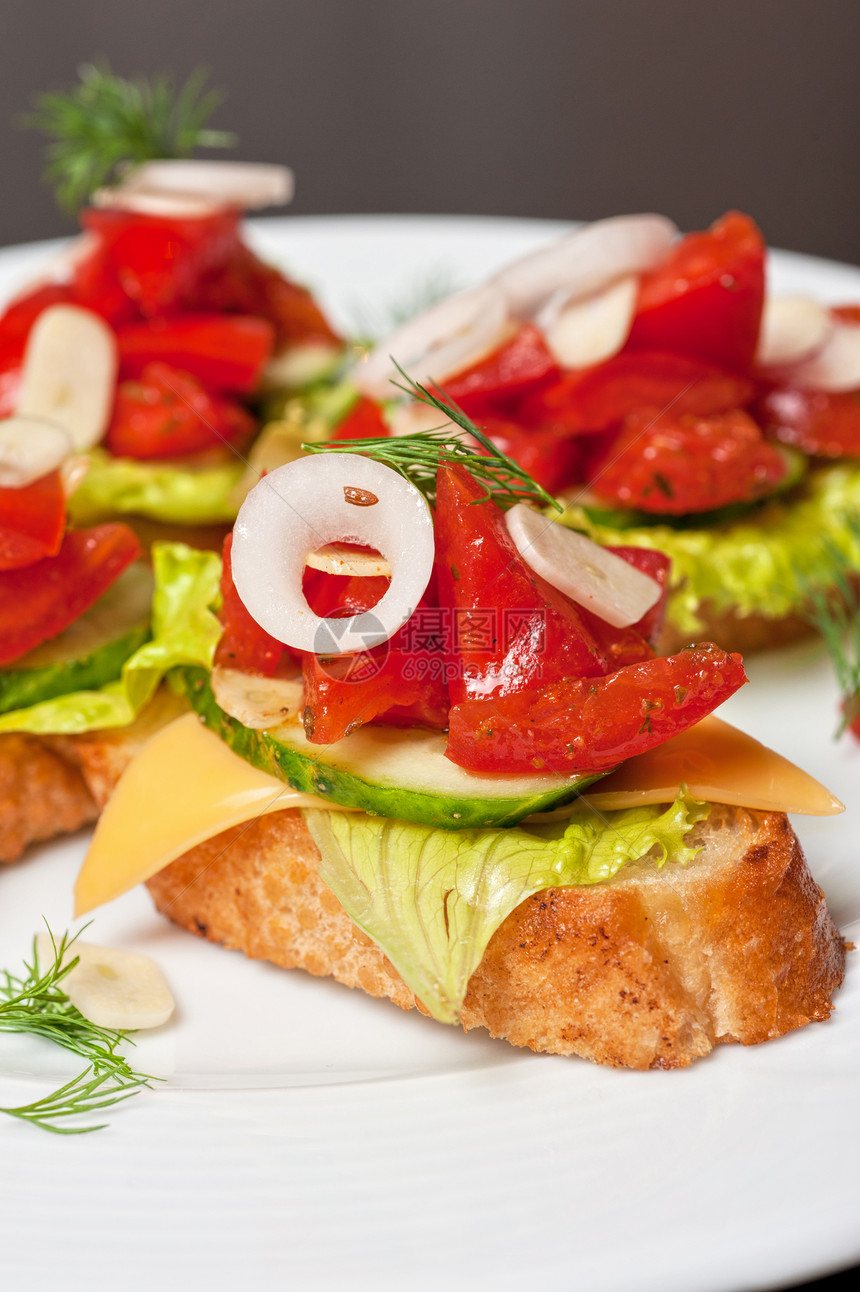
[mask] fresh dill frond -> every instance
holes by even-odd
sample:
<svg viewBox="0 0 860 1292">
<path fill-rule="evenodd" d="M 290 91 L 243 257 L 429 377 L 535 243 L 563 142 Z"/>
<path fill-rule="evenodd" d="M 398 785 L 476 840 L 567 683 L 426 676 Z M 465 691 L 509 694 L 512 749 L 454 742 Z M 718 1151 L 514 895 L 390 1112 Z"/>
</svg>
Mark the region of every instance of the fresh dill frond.
<svg viewBox="0 0 860 1292">
<path fill-rule="evenodd" d="M 57 941 L 49 931 L 54 953 L 53 962 L 42 970 L 34 941 L 32 964 L 25 961 L 23 975 L 0 971 L 0 1031 L 22 1033 L 42 1037 L 83 1058 L 87 1065 L 81 1073 L 50 1094 L 30 1104 L 16 1107 L 0 1107 L 0 1112 L 27 1121 L 44 1129 L 63 1134 L 80 1134 L 103 1128 L 104 1124 L 80 1126 L 66 1126 L 63 1119 L 94 1112 L 114 1105 L 130 1097 L 156 1078 L 135 1071 L 118 1049 L 120 1044 L 131 1039 L 128 1032 L 100 1027 L 86 1019 L 62 991 L 62 981 L 78 962 L 77 956 L 63 963 L 67 952 L 77 938 L 65 934 Z"/>
<path fill-rule="evenodd" d="M 406 478 L 435 506 L 436 472 L 442 465 L 462 465 L 488 489 L 485 496 L 505 510 L 521 502 L 543 507 L 550 506 L 561 512 L 563 507 L 518 464 L 495 445 L 475 423 L 440 389 L 439 396 L 413 380 L 394 362 L 405 383 L 391 382 L 396 388 L 439 412 L 442 422 L 454 423 L 460 434 L 443 425 L 436 429 L 401 436 L 379 437 L 346 441 L 331 440 L 320 443 L 302 443 L 302 449 L 307 453 L 355 452 L 383 463 Z M 467 437 L 471 437 L 484 452 L 467 444 Z"/>
<path fill-rule="evenodd" d="M 205 68 L 195 69 L 179 89 L 169 73 L 161 73 L 149 78 L 126 79 L 112 73 L 107 63 L 81 65 L 78 71 L 80 83 L 67 92 L 45 92 L 34 98 L 34 109 L 22 123 L 48 136 L 46 180 L 55 187 L 58 204 L 73 215 L 96 189 L 117 179 L 123 166 L 148 160 L 190 157 L 196 147 L 229 147 L 237 142 L 233 134 L 204 127 L 224 98 L 222 91 L 204 88 L 209 74 Z"/>
<path fill-rule="evenodd" d="M 860 716 L 860 568 L 849 560 L 828 540 L 824 540 L 828 568 L 826 578 L 814 583 L 806 579 L 804 590 L 807 619 L 823 640 L 831 659 L 837 684 L 842 697 L 842 717 L 835 734 L 837 738 Z M 846 518 L 846 524 L 856 543 L 860 545 L 860 513 Z"/>
</svg>

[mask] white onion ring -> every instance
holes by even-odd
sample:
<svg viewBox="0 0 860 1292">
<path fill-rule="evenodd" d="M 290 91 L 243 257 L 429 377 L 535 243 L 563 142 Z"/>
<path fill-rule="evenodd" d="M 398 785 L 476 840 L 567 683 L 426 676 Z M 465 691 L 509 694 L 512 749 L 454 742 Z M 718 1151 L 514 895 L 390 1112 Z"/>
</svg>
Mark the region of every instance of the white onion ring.
<svg viewBox="0 0 860 1292">
<path fill-rule="evenodd" d="M 548 245 L 504 267 L 491 280 L 503 291 L 512 314 L 521 319 L 530 319 L 559 288 L 565 291 L 567 300 L 590 295 L 601 290 L 616 278 L 629 274 L 638 274 L 655 266 L 664 256 L 678 233 L 677 226 L 668 218 L 651 213 L 604 219 L 574 230 Z"/>
<path fill-rule="evenodd" d="M 538 314 L 536 322 L 543 331 L 550 349 L 564 368 L 581 368 L 600 363 L 612 357 L 621 349 L 628 337 L 635 312 L 639 281 L 637 276 L 627 275 L 618 279 L 597 293 L 571 302 L 566 287 L 552 297 Z"/>
<path fill-rule="evenodd" d="M 661 590 L 657 582 L 622 559 L 576 531 L 548 518 L 524 504 L 517 504 L 506 513 L 507 528 L 521 556 L 536 573 L 573 600 L 615 627 L 627 627 L 637 622 L 659 599 Z"/>
<path fill-rule="evenodd" d="M 407 322 L 378 344 L 356 370 L 354 379 L 362 392 L 374 398 L 386 398 L 392 395 L 391 380 L 400 377 L 392 359 L 411 377 L 421 382 L 442 382 L 449 376 L 467 367 L 498 346 L 508 329 L 508 314 L 504 296 L 496 286 L 488 284 L 449 296 Z"/>
<path fill-rule="evenodd" d="M 766 298 L 763 311 L 756 353 L 756 364 L 761 367 L 780 366 L 799 362 L 811 356 L 823 347 L 832 331 L 834 324 L 826 307 L 808 298 L 798 297 Z"/>
<path fill-rule="evenodd" d="M 232 553 L 233 580 L 240 597 L 255 621 L 278 640 L 294 648 L 324 654 L 344 654 L 369 649 L 390 638 L 412 615 L 430 579 L 434 557 L 433 524 L 428 504 L 419 491 L 391 468 L 354 453 L 311 455 L 273 471 L 251 490 L 241 507 L 234 530 Z M 390 588 L 372 610 L 345 619 L 323 618 L 313 613 L 302 592 L 302 576 L 308 554 L 336 541 L 356 543 L 376 549 L 388 560 L 392 573 Z M 364 489 L 378 498 L 376 505 L 356 506 L 346 501 L 344 489 Z"/>
<path fill-rule="evenodd" d="M 39 419 L 21 416 L 14 416 L 0 421 L 0 488 L 23 488 L 60 467 L 72 452 L 72 443 L 69 433 L 59 425 Z"/>
<path fill-rule="evenodd" d="M 790 367 L 781 369 L 780 376 L 794 384 L 833 393 L 851 391 L 860 388 L 860 325 L 833 321 L 831 333 L 821 349 L 808 358 Z"/>
</svg>

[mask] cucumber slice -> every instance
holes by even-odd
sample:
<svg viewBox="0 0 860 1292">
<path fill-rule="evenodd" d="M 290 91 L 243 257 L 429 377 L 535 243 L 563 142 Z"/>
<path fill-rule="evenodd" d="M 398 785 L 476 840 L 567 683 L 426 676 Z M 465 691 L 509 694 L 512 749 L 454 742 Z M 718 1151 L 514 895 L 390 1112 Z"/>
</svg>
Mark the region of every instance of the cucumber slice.
<svg viewBox="0 0 860 1292">
<path fill-rule="evenodd" d="M 390 817 L 450 830 L 512 826 L 530 814 L 569 801 L 600 777 L 594 775 L 568 779 L 555 774 L 496 776 L 468 773 L 445 758 L 446 737 L 437 731 L 366 725 L 329 747 L 309 743 L 298 720 L 267 730 L 249 729 L 223 711 L 215 701 L 205 669 L 183 667 L 172 674 L 205 724 L 246 761 L 301 791 L 327 798 L 342 805 L 359 808 L 371 815 Z M 259 690 L 260 678 L 249 678 L 249 683 Z"/>
<path fill-rule="evenodd" d="M 75 691 L 93 689 L 117 678 L 125 661 L 149 637 L 149 621 L 153 589 L 153 578 L 150 570 L 139 562 L 127 569 L 93 606 L 61 634 L 36 648 L 0 674 L 0 713 L 31 706 Z"/>
</svg>

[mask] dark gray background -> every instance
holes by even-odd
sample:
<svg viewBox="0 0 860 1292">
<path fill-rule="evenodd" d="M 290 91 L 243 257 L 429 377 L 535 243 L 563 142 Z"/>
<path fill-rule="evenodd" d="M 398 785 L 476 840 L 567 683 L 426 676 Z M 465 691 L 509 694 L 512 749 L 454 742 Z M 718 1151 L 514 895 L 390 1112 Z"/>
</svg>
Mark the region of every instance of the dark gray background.
<svg viewBox="0 0 860 1292">
<path fill-rule="evenodd" d="M 229 96 L 214 122 L 240 133 L 240 158 L 288 162 L 297 171 L 296 213 L 428 212 L 590 218 L 647 208 L 667 213 L 685 228 L 704 227 L 730 206 L 756 216 L 770 244 L 860 262 L 860 6 L 853 0 L 552 0 L 89 0 L 0 0 L 0 245 L 62 233 L 71 229 L 40 182 L 40 139 L 13 124 L 36 90 L 70 85 L 78 63 L 103 55 L 124 75 L 169 68 L 181 77 L 203 62 Z M 815 1285 L 835 1292 L 839 1276 Z"/>
<path fill-rule="evenodd" d="M 0 205 L 0 244 L 45 236 L 68 228 L 40 181 L 39 137 L 13 127 L 36 88 L 68 86 L 78 63 L 102 53 L 124 74 L 170 67 L 181 76 L 203 61 L 230 94 L 216 121 L 239 132 L 243 158 L 287 161 L 297 172 L 296 212 L 451 212 L 587 218 L 642 209 L 664 211 L 686 228 L 705 226 L 732 205 L 756 216 L 771 243 L 855 262 L 860 259 L 860 114 L 858 108 L 860 5 L 851 0 L 604 0 L 176 0 L 0 0 L 0 131 L 4 180 Z"/>
</svg>

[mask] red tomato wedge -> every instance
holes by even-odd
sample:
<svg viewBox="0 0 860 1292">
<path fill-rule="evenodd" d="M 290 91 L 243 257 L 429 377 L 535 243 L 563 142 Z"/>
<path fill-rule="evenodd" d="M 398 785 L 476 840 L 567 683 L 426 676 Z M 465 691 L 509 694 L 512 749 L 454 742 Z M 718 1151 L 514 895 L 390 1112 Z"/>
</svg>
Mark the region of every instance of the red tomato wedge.
<svg viewBox="0 0 860 1292">
<path fill-rule="evenodd" d="M 22 488 L 0 488 L 0 571 L 21 568 L 57 553 L 62 543 L 66 517 L 66 500 L 59 471 L 54 471 Z"/>
<path fill-rule="evenodd" d="M 655 549 L 632 546 L 609 546 L 609 550 L 656 581 L 662 590 L 660 599 L 633 627 L 651 645 L 655 644 L 663 626 L 669 594 L 669 577 L 671 569 L 671 559 L 664 553 Z"/>
<path fill-rule="evenodd" d="M 277 348 L 304 342 L 316 342 L 337 346 L 341 341 L 308 290 L 286 279 L 278 270 L 262 261 L 248 248 L 237 241 L 226 261 L 207 275 L 200 288 L 195 309 L 233 312 L 267 318 L 275 327 Z"/>
<path fill-rule="evenodd" d="M 258 425 L 252 415 L 234 400 L 207 392 L 194 377 L 162 363 L 151 363 L 145 367 L 139 379 L 122 381 L 117 389 L 112 417 L 105 438 L 106 445 L 114 455 L 144 460 L 169 458 L 194 454 L 209 449 L 243 443 Z"/>
<path fill-rule="evenodd" d="M 679 241 L 659 266 L 642 277 L 635 315 L 627 345 L 631 349 L 660 349 L 699 357 L 741 372 L 749 371 L 753 363 L 760 326 L 765 284 L 765 244 L 759 229 L 748 216 L 731 211 L 704 232 L 692 233 Z"/>
<path fill-rule="evenodd" d="M 269 635 L 252 617 L 241 600 L 233 582 L 231 559 L 233 532 L 225 537 L 222 554 L 222 573 L 220 586 L 222 601 L 219 618 L 223 626 L 223 632 L 216 648 L 214 663 L 219 666 L 268 677 L 275 673 L 285 648 L 281 643 Z"/>
<path fill-rule="evenodd" d="M 274 328 L 266 320 L 253 317 L 204 314 L 195 314 L 122 326 L 117 331 L 121 378 L 139 378 L 151 362 L 163 362 L 176 369 L 189 373 L 211 391 L 245 394 L 255 391 L 274 347 Z"/>
<path fill-rule="evenodd" d="M 469 700 L 451 708 L 447 757 L 469 771 L 525 773 L 552 769 L 565 776 L 609 771 L 626 759 L 654 747 L 696 723 L 722 703 L 746 681 L 741 657 L 709 644 L 690 647 L 669 658 L 655 658 L 622 668 L 600 679 L 561 679 L 537 690 L 530 689 L 489 701 Z"/>
<path fill-rule="evenodd" d="M 737 502 L 750 502 L 769 493 L 786 474 L 787 464 L 779 451 L 765 440 L 756 424 L 745 412 L 738 410 L 706 418 L 640 415 L 628 417 L 620 434 L 601 447 L 591 462 L 591 492 L 605 502 L 658 514 L 679 515 L 715 509 Z"/>
<path fill-rule="evenodd" d="M 37 317 L 49 306 L 60 303 L 67 303 L 74 300 L 74 294 L 68 286 L 56 283 L 48 283 L 27 292 L 11 302 L 0 317 L 0 350 L 5 352 L 11 347 L 18 347 L 18 353 L 22 355 L 27 336 Z"/>
<path fill-rule="evenodd" d="M 444 398 L 456 402 L 469 414 L 479 411 L 498 401 L 524 394 L 528 388 L 558 373 L 558 363 L 549 348 L 541 331 L 532 324 L 526 324 L 519 329 L 513 337 L 477 363 L 441 383 Z"/>
<path fill-rule="evenodd" d="M 502 511 L 491 501 L 481 501 L 486 491 L 460 466 L 441 468 L 437 474 L 436 569 L 440 608 L 446 612 L 449 661 L 449 689 L 453 703 L 470 698 L 490 699 L 565 676 L 593 677 L 604 673 L 608 664 L 572 602 L 534 573 L 521 557 L 506 528 Z"/>
<path fill-rule="evenodd" d="M 756 404 L 756 413 L 765 433 L 783 443 L 797 448 L 810 455 L 831 458 L 860 458 L 860 391 L 835 393 L 788 386 L 777 386 L 764 395 Z"/>
<path fill-rule="evenodd" d="M 45 558 L 25 568 L 0 572 L 0 667 L 12 663 L 43 642 L 58 635 L 102 595 L 141 552 L 139 541 L 131 529 L 122 523 L 108 523 L 88 529 L 67 532 L 57 555 Z"/>
<path fill-rule="evenodd" d="M 529 427 L 492 415 L 480 417 L 476 416 L 476 424 L 498 448 L 516 462 L 550 493 L 555 493 L 579 477 L 583 461 L 583 440 L 579 437 Z"/>
<path fill-rule="evenodd" d="M 552 428 L 574 434 L 603 431 L 621 422 L 629 415 L 645 409 L 657 411 L 670 410 L 677 415 L 690 413 L 705 416 L 744 406 L 752 400 L 754 393 L 752 382 L 698 358 L 659 351 L 623 352 L 600 365 L 565 375 L 558 381 L 549 383 L 522 400 L 515 415 L 517 420 L 533 426 Z"/>
<path fill-rule="evenodd" d="M 381 408 L 371 399 L 363 396 L 356 401 L 332 437 L 338 440 L 350 440 L 387 437 L 390 433 L 389 427 L 383 416 Z"/>
</svg>

